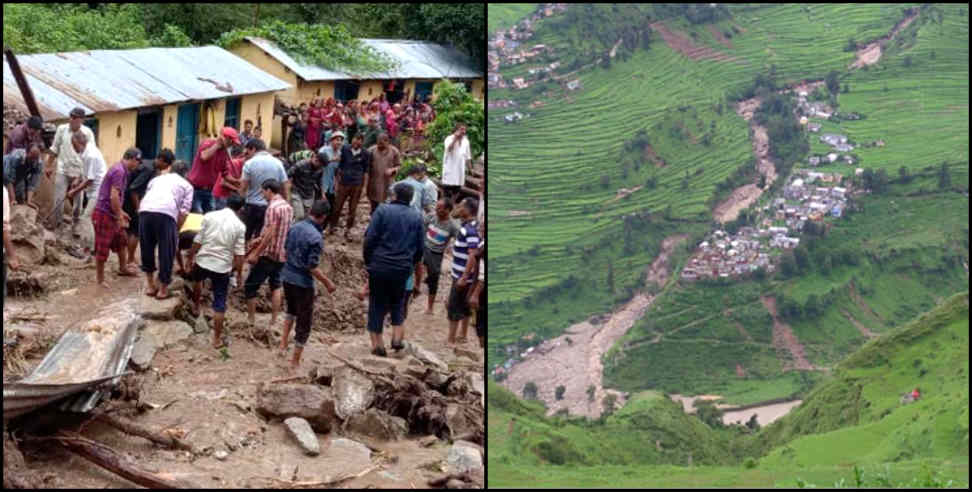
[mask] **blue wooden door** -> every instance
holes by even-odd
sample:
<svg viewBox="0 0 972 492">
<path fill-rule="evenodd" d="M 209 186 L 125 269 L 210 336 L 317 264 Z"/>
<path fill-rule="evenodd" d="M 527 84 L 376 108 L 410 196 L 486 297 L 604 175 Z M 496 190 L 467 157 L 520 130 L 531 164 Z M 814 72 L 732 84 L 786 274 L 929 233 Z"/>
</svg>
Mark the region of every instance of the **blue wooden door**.
<svg viewBox="0 0 972 492">
<path fill-rule="evenodd" d="M 179 106 L 178 111 L 176 147 L 175 153 L 177 158 L 192 164 L 197 145 L 198 126 L 199 118 L 199 103 L 196 104 L 187 104 Z"/>
<path fill-rule="evenodd" d="M 240 126 L 240 114 L 241 98 L 231 98 L 226 100 L 226 106 L 224 122 L 224 126 L 234 128 L 238 130 L 243 130 Z"/>
<path fill-rule="evenodd" d="M 433 82 L 417 82 L 415 86 L 415 94 L 416 100 L 421 101 L 426 101 L 430 99 L 433 92 Z"/>
</svg>

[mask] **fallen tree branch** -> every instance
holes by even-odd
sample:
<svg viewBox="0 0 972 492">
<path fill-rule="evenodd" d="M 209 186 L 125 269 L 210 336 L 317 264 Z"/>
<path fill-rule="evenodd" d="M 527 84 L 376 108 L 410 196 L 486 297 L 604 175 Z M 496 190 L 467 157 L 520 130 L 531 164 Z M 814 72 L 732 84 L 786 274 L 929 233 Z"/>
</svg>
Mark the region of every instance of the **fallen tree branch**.
<svg viewBox="0 0 972 492">
<path fill-rule="evenodd" d="M 169 448 L 174 448 L 187 451 L 191 453 L 195 454 L 195 450 L 191 445 L 171 436 L 165 436 L 152 431 L 127 420 L 105 414 L 101 414 L 96 417 L 97 420 L 128 434 L 144 438 L 153 442 Z"/>
<path fill-rule="evenodd" d="M 376 465 L 362 471 L 357 474 L 349 475 L 336 479 L 327 481 L 305 482 L 297 482 L 282 480 L 277 478 L 264 476 L 259 478 L 271 480 L 275 482 L 280 483 L 289 488 L 318 488 L 334 486 L 349 480 L 362 477 L 380 467 Z"/>
<path fill-rule="evenodd" d="M 52 439 L 68 450 L 107 470 L 120 476 L 136 484 L 149 488 L 198 488 L 190 484 L 186 484 L 143 469 L 106 445 L 78 436 L 73 436 L 64 432 L 62 432 Z"/>
</svg>

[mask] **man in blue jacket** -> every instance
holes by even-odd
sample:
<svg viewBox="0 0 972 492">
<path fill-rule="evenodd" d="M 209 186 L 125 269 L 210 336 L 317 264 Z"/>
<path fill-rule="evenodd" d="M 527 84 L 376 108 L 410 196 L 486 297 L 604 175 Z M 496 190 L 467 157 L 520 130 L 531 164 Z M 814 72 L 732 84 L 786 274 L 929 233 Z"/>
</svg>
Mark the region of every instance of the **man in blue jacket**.
<svg viewBox="0 0 972 492">
<path fill-rule="evenodd" d="M 364 246 L 364 260 L 369 276 L 369 298 L 368 329 L 373 348 L 372 354 L 384 357 L 387 353 L 384 348 L 382 334 L 385 315 L 390 312 L 393 330 L 392 347 L 395 351 L 403 349 L 404 323 L 403 304 L 406 282 L 415 266 L 422 260 L 424 253 L 424 227 L 421 215 L 409 206 L 414 191 L 407 183 L 394 186 L 395 200 L 389 204 L 380 205 L 373 216 L 365 235 Z"/>
</svg>

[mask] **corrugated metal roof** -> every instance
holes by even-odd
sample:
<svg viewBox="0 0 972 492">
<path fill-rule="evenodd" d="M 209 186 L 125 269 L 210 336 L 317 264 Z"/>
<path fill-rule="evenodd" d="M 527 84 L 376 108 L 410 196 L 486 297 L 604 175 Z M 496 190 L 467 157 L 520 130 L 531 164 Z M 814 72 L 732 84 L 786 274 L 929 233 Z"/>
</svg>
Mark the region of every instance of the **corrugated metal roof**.
<svg viewBox="0 0 972 492">
<path fill-rule="evenodd" d="M 216 46 L 183 48 L 153 48 L 130 50 L 97 50 L 80 52 L 22 55 L 17 58 L 38 103 L 42 116 L 48 120 L 65 119 L 72 108 L 81 107 L 90 114 L 186 101 L 212 99 L 288 89 L 290 85 L 262 71 L 236 55 Z M 3 70 L 4 104 L 27 110 L 5 57 Z"/>
<path fill-rule="evenodd" d="M 124 371 L 133 350 L 137 331 L 145 323 L 137 312 L 134 300 L 125 300 L 105 307 L 96 313 L 95 318 L 77 328 L 66 331 L 29 376 L 19 382 L 3 384 L 3 416 L 5 420 L 27 413 L 62 399 L 61 410 L 77 412 L 86 412 L 93 408 L 105 393 L 103 389 L 94 389 L 106 383 L 115 384 Z"/>
<path fill-rule="evenodd" d="M 405 40 L 360 39 L 363 43 L 387 55 L 399 63 L 399 67 L 388 72 L 353 74 L 327 69 L 314 65 L 309 65 L 299 62 L 285 52 L 272 41 L 257 37 L 244 38 L 257 46 L 302 78 L 307 81 L 359 79 L 420 79 L 457 78 L 483 78 L 483 73 L 477 70 L 471 58 L 454 49 L 430 42 Z"/>
</svg>

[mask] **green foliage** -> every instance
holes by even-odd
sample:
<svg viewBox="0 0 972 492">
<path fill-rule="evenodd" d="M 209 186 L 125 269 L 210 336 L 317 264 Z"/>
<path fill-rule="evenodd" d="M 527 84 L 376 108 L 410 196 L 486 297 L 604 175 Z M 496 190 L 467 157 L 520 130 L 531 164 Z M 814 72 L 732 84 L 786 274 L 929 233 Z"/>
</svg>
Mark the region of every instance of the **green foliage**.
<svg viewBox="0 0 972 492">
<path fill-rule="evenodd" d="M 444 153 L 444 142 L 446 137 L 455 131 L 456 124 L 460 122 L 466 124 L 471 153 L 474 160 L 484 152 L 485 144 L 485 109 L 483 101 L 479 101 L 466 91 L 464 84 L 441 80 L 435 84 L 434 92 L 436 100 L 433 104 L 436 112 L 436 119 L 426 129 L 427 136 L 432 145 L 432 154 L 439 160 Z"/>
<path fill-rule="evenodd" d="M 5 47 L 13 49 L 15 53 L 65 52 L 98 49 L 122 49 L 145 48 L 151 45 L 141 21 L 139 7 L 134 4 L 107 4 L 96 10 L 89 9 L 86 4 L 29 4 L 3 3 L 3 42 Z"/>
<path fill-rule="evenodd" d="M 193 42 L 178 26 L 166 23 L 164 26 L 162 33 L 158 36 L 151 39 L 151 44 L 154 46 L 179 47 L 186 47 L 193 46 Z"/>
<path fill-rule="evenodd" d="M 556 387 L 555 394 L 555 399 L 559 401 L 563 399 L 563 397 L 565 390 L 565 386 L 561 385 Z"/>
<path fill-rule="evenodd" d="M 524 385 L 523 392 L 523 398 L 531 400 L 537 400 L 537 395 L 538 389 L 536 384 L 532 380 Z"/>
<path fill-rule="evenodd" d="M 279 20 L 271 20 L 258 27 L 239 28 L 223 33 L 216 41 L 217 45 L 227 49 L 240 42 L 247 36 L 260 37 L 274 41 L 285 51 L 297 60 L 307 64 L 317 65 L 328 69 L 349 72 L 363 76 L 370 73 L 389 71 L 395 67 L 395 62 L 386 55 L 375 50 L 356 39 L 344 25 L 310 24 L 302 23 L 289 24 Z"/>
</svg>

